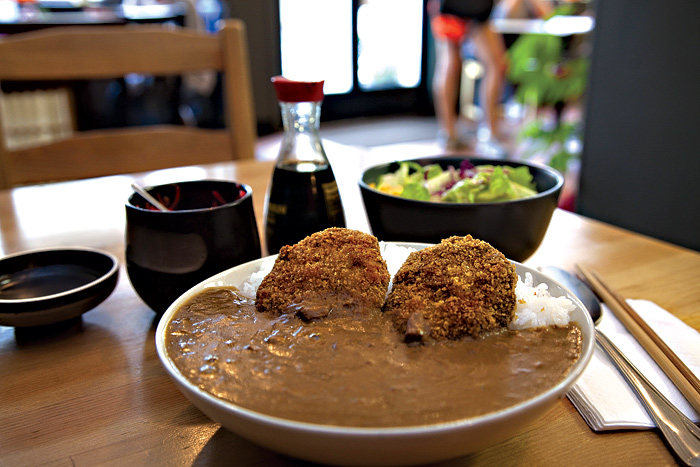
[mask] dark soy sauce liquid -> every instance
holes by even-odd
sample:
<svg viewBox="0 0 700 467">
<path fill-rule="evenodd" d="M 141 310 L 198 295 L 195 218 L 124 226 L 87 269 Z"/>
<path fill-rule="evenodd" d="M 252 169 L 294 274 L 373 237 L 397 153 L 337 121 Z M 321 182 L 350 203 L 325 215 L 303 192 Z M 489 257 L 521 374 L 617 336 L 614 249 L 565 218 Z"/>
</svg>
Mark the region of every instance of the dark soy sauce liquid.
<svg viewBox="0 0 700 467">
<path fill-rule="evenodd" d="M 27 299 L 57 294 L 78 288 L 97 280 L 101 276 L 95 271 L 78 265 L 64 264 L 32 267 L 25 270 L 0 276 L 0 299 Z"/>
<path fill-rule="evenodd" d="M 269 254 L 276 254 L 282 246 L 294 244 L 311 234 L 332 227 L 345 227 L 345 220 L 335 178 L 330 165 L 320 165 L 312 162 L 288 161 L 274 168 L 266 211 L 266 243 Z"/>
</svg>

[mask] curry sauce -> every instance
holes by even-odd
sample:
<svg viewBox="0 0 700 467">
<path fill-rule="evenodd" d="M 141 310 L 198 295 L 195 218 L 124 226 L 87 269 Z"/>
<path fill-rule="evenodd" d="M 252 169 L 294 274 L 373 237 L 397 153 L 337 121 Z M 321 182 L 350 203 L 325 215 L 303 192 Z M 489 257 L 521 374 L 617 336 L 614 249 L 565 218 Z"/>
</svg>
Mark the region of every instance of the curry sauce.
<svg viewBox="0 0 700 467">
<path fill-rule="evenodd" d="M 576 325 L 543 327 L 519 331 L 506 330 L 477 338 L 439 341 L 424 345 L 407 345 L 388 319 L 381 312 L 333 317 L 333 313 L 322 320 L 305 321 L 296 315 L 274 316 L 256 311 L 254 302 L 239 295 L 234 288 L 208 288 L 178 309 L 167 326 L 166 339 L 167 353 L 182 374 L 205 391 L 250 410 L 278 417 L 311 423 L 358 427 L 390 427 L 440 423 L 481 415 L 500 410 L 540 394 L 565 377 L 579 357 L 581 350 L 581 331 Z"/>
</svg>

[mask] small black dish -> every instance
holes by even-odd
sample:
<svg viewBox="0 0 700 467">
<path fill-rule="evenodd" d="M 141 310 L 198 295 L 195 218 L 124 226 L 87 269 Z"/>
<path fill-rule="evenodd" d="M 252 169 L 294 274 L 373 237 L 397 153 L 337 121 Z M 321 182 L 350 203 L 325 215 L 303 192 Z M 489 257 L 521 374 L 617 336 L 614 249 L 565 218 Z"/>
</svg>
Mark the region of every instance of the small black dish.
<svg viewBox="0 0 700 467">
<path fill-rule="evenodd" d="M 36 250 L 10 255 L 0 260 L 0 325 L 20 327 L 39 326 L 61 322 L 78 317 L 97 306 L 113 292 L 117 284 L 119 264 L 117 258 L 108 253 L 81 247 Z"/>
</svg>

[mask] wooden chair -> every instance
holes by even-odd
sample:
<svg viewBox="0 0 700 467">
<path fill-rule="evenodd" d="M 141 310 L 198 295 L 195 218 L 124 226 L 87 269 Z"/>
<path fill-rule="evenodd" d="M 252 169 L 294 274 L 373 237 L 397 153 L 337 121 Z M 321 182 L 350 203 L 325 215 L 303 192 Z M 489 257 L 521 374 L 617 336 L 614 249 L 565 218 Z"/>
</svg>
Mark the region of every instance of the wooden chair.
<svg viewBox="0 0 700 467">
<path fill-rule="evenodd" d="M 68 138 L 33 147 L 11 150 L 6 147 L 0 119 L 0 188 L 52 181 L 84 178 L 238 159 L 254 158 L 256 132 L 245 24 L 239 20 L 226 20 L 217 34 L 207 34 L 181 28 L 166 27 L 159 25 L 60 27 L 3 37 L 0 41 L 0 80 L 23 81 L 41 81 L 115 78 L 135 73 L 157 76 L 172 76 L 202 70 L 218 70 L 222 75 L 226 129 L 205 129 L 174 125 L 157 125 L 74 132 Z"/>
</svg>

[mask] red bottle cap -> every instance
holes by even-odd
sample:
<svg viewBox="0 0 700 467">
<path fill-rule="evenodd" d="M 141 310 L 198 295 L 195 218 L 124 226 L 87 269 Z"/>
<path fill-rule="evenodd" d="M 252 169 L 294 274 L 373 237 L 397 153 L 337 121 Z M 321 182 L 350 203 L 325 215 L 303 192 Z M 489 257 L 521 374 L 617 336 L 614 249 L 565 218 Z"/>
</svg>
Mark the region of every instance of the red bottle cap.
<svg viewBox="0 0 700 467">
<path fill-rule="evenodd" d="M 281 76 L 277 76 L 270 78 L 273 84 L 279 101 L 286 102 L 313 102 L 322 101 L 324 96 L 323 87 L 324 81 L 313 82 L 293 81 Z"/>
</svg>

